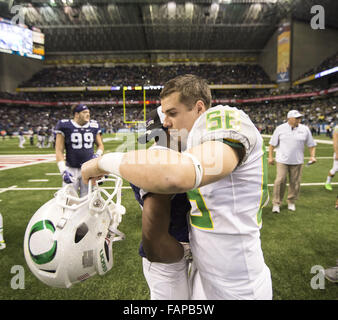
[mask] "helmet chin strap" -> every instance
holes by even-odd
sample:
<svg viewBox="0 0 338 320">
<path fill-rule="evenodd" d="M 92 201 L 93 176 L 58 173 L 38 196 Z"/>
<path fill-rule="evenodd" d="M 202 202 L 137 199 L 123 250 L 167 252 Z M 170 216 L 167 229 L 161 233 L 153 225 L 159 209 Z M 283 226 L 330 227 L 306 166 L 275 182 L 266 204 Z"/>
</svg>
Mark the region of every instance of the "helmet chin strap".
<svg viewBox="0 0 338 320">
<path fill-rule="evenodd" d="M 111 236 L 114 236 L 112 241 L 114 242 L 116 241 L 120 241 L 125 239 L 126 237 L 124 233 L 120 231 L 112 225 L 108 228 L 108 237 L 111 238 Z"/>
<path fill-rule="evenodd" d="M 88 206 L 90 211 L 94 214 L 99 214 L 107 210 L 108 210 L 111 221 L 108 231 L 107 237 L 111 238 L 112 235 L 114 235 L 113 241 L 125 240 L 125 234 L 118 230 L 117 228 L 120 223 L 125 212 L 125 207 L 121 203 L 121 196 L 122 178 L 112 175 L 107 176 L 97 181 L 94 187 L 90 178 L 88 188 L 88 194 L 80 199 L 70 185 L 68 185 L 56 193 L 56 199 L 58 204 L 65 209 L 71 209 L 65 211 L 59 222 L 58 226 L 63 228 L 67 221 L 71 216 L 72 212 L 87 204 L 89 202 Z M 111 194 L 101 187 L 99 185 L 100 182 L 106 182 L 111 181 L 115 182 L 115 186 L 114 190 Z M 112 201 L 116 196 L 116 202 Z M 106 198 L 105 200 L 102 196 L 102 193 Z M 72 193 L 76 194 L 73 197 Z"/>
</svg>

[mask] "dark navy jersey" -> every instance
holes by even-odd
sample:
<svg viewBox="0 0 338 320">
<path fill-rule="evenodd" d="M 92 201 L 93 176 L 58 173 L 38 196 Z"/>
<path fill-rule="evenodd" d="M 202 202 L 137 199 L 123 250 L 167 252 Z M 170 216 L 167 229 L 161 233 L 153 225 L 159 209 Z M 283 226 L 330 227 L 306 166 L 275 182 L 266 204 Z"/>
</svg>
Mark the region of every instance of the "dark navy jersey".
<svg viewBox="0 0 338 320">
<path fill-rule="evenodd" d="M 187 215 L 191 208 L 191 206 L 186 194 L 185 192 L 181 194 L 177 194 L 172 198 L 171 203 L 170 223 L 169 230 L 169 234 L 173 236 L 177 240 L 181 242 L 189 242 L 189 235 L 188 226 Z M 135 197 L 142 208 L 144 203 L 143 198 L 146 194 L 142 193 L 141 189 L 131 184 L 130 184 L 134 192 Z M 146 257 L 143 247 L 142 241 L 139 248 L 139 253 L 141 257 Z"/>
<path fill-rule="evenodd" d="M 96 135 L 102 133 L 99 124 L 95 120 L 91 120 L 83 126 L 78 125 L 77 123 L 72 120 L 59 120 L 55 128 L 55 133 L 58 134 L 59 133 L 63 135 L 65 140 L 66 158 L 66 162 L 67 166 L 76 168 L 80 168 L 83 163 L 93 158 L 94 151 L 94 144 L 96 139 Z"/>
</svg>

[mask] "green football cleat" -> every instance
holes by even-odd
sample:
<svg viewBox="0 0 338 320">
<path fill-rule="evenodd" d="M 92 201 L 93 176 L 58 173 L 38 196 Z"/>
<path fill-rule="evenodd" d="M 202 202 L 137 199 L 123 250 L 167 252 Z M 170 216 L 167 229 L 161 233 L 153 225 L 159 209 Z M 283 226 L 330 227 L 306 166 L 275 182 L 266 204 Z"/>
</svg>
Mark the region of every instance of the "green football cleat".
<svg viewBox="0 0 338 320">
<path fill-rule="evenodd" d="M 3 240 L 1 241 L 0 242 L 0 250 L 5 249 L 6 248 L 6 244 L 4 240 Z"/>
<path fill-rule="evenodd" d="M 325 185 L 325 189 L 331 191 L 332 191 L 332 185 L 330 183 L 326 183 Z"/>
</svg>

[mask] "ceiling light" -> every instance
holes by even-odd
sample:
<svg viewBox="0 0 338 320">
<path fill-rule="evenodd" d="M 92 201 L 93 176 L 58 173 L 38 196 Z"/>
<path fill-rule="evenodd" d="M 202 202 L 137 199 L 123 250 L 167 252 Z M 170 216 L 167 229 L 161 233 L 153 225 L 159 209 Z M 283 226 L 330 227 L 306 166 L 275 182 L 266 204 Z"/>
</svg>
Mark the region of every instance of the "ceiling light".
<svg viewBox="0 0 338 320">
<path fill-rule="evenodd" d="M 176 10 L 176 3 L 172 1 L 170 2 L 168 2 L 168 10 L 172 11 L 175 10 Z"/>
</svg>

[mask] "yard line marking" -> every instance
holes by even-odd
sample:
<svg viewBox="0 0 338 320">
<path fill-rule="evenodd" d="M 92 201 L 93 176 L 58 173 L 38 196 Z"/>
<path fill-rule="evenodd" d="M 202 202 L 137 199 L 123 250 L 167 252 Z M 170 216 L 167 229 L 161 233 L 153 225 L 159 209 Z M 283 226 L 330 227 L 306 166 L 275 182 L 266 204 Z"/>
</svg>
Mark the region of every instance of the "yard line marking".
<svg viewBox="0 0 338 320">
<path fill-rule="evenodd" d="M 316 159 L 333 159 L 333 156 L 329 157 L 316 157 Z M 310 159 L 310 157 L 304 157 L 304 159 Z"/>
<path fill-rule="evenodd" d="M 60 173 L 45 173 L 45 175 L 50 176 L 60 176 Z"/>
<path fill-rule="evenodd" d="M 333 141 L 325 140 L 314 139 L 315 142 L 325 144 L 329 144 L 333 145 Z"/>
<path fill-rule="evenodd" d="M 0 193 L 3 193 L 7 191 L 15 189 L 17 186 L 18 185 L 13 185 L 13 186 L 6 188 L 2 188 L 0 189 Z"/>
<path fill-rule="evenodd" d="M 325 185 L 325 181 L 324 183 L 320 182 L 322 183 L 301 183 L 301 186 L 323 186 Z M 338 182 L 334 182 L 332 183 L 330 184 L 332 185 L 338 185 Z M 274 186 L 274 184 L 268 184 L 269 188 L 270 187 Z M 289 186 L 288 182 L 287 185 L 288 186 Z"/>
<path fill-rule="evenodd" d="M 315 142 L 325 144 L 331 144 L 332 146 L 333 142 L 333 141 L 328 140 L 314 139 Z M 269 138 L 273 135 L 262 134 L 262 137 L 267 138 Z"/>
<path fill-rule="evenodd" d="M 48 179 L 29 179 L 28 182 L 47 182 L 50 180 Z"/>
</svg>

